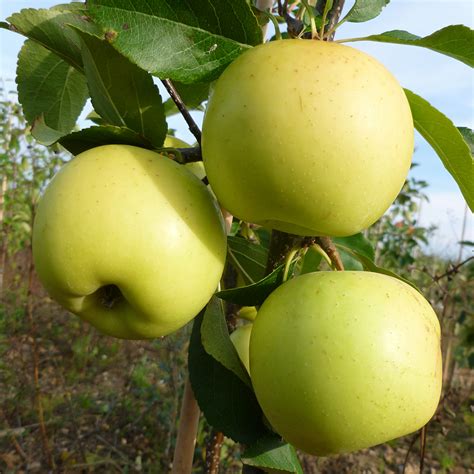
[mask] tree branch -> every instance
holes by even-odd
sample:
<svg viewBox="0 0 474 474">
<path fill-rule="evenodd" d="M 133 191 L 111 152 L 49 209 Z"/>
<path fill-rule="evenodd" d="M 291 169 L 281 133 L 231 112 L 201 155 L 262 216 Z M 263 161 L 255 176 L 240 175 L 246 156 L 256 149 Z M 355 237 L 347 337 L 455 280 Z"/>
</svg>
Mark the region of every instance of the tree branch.
<svg viewBox="0 0 474 474">
<path fill-rule="evenodd" d="M 159 152 L 165 154 L 171 158 L 175 161 L 181 164 L 185 164 L 190 163 L 202 161 L 202 155 L 200 147 L 196 147 L 192 148 L 164 148 Z M 177 153 L 174 152 L 175 149 Z"/>
<path fill-rule="evenodd" d="M 444 273 L 440 275 L 436 275 L 432 276 L 432 279 L 436 282 L 446 277 L 448 277 L 458 272 L 459 269 L 464 265 L 472 260 L 474 260 L 474 256 L 471 256 L 456 265 L 455 265 Z"/>
<path fill-rule="evenodd" d="M 301 246 L 303 239 L 302 237 L 296 235 L 290 234 L 276 230 L 272 230 L 268 256 L 265 274 L 268 275 L 280 264 L 284 261 L 289 252 L 296 246 Z"/>
<path fill-rule="evenodd" d="M 224 439 L 223 433 L 212 430 L 211 435 L 211 439 L 207 446 L 206 459 L 206 474 L 218 474 L 219 470 L 220 458 L 221 450 Z"/>
<path fill-rule="evenodd" d="M 342 261 L 338 252 L 331 238 L 327 237 L 317 237 L 316 240 L 329 257 L 338 271 L 344 271 L 344 267 Z"/>
<path fill-rule="evenodd" d="M 189 378 L 186 379 L 185 386 L 181 408 L 177 438 L 172 467 L 172 474 L 188 474 L 192 472 L 193 458 L 200 412 L 198 405 L 193 394 Z"/>
<path fill-rule="evenodd" d="M 333 41 L 335 34 L 335 27 L 338 22 L 342 12 L 344 6 L 345 0 L 335 0 L 331 9 L 328 16 L 328 30 L 326 30 L 331 32 L 328 38 L 328 41 Z"/>
<path fill-rule="evenodd" d="M 201 144 L 201 132 L 199 128 L 189 112 L 186 107 L 179 94 L 172 83 L 169 79 L 163 79 L 162 82 L 180 112 L 185 120 L 188 126 L 190 131 L 196 139 L 199 145 Z"/>
</svg>

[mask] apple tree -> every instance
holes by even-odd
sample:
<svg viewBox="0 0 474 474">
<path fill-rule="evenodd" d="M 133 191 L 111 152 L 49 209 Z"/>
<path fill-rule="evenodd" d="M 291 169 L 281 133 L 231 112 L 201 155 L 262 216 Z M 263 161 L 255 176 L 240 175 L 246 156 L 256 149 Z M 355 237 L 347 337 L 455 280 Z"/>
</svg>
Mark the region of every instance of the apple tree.
<svg viewBox="0 0 474 474">
<path fill-rule="evenodd" d="M 61 146 L 76 156 L 55 176 L 39 204 L 33 239 L 36 268 L 45 288 L 64 306 L 110 336 L 134 339 L 166 336 L 194 318 L 189 347 L 189 380 L 185 387 L 172 472 L 191 473 L 196 429 L 201 411 L 216 433 L 207 450 L 208 471 L 217 472 L 221 439 L 226 436 L 241 444 L 241 459 L 245 471 L 302 472 L 295 449 L 322 456 L 360 449 L 421 429 L 431 418 L 439 401 L 442 377 L 439 322 L 432 308 L 410 281 L 378 265 L 372 243 L 361 233 L 381 217 L 401 191 L 411 164 L 415 128 L 427 140 L 457 183 L 470 208 L 474 210 L 474 166 L 471 152 L 472 130 L 459 128 L 418 94 L 403 88 L 384 66 L 355 47 L 358 40 L 423 47 L 470 65 L 474 65 L 473 31 L 463 25 L 447 26 L 423 38 L 400 30 L 343 40 L 334 36 L 344 22 L 364 23 L 378 16 L 389 0 L 355 0 L 343 15 L 344 0 L 309 1 L 221 0 L 195 1 L 89 0 L 42 9 L 27 8 L 13 15 L 0 25 L 27 38 L 18 58 L 17 81 L 19 98 L 35 140 L 47 146 Z M 170 134 L 167 118 L 179 113 L 197 142 L 191 147 Z M 94 109 L 88 117 L 95 125 L 76 130 L 77 120 L 89 98 Z M 192 110 L 205 110 L 202 131 L 193 119 Z M 267 34 L 270 22 L 275 34 Z"/>
</svg>

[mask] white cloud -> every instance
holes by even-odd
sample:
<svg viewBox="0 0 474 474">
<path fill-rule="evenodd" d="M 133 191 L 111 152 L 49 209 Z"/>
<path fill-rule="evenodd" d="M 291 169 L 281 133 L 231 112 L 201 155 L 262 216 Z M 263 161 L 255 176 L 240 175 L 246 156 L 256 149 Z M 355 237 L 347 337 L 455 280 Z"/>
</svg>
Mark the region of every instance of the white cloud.
<svg viewBox="0 0 474 474">
<path fill-rule="evenodd" d="M 466 240 L 474 241 L 474 214 L 468 209 L 467 211 L 464 235 L 462 238 L 462 230 L 466 207 L 465 202 L 459 191 L 433 192 L 428 191 L 429 203 L 423 202 L 420 217 L 420 224 L 424 226 L 435 225 L 438 227 L 428 247 L 430 252 L 453 258 L 458 257 L 459 247 L 458 243 L 461 239 Z M 465 258 L 471 250 L 467 247 L 462 251 Z"/>
</svg>

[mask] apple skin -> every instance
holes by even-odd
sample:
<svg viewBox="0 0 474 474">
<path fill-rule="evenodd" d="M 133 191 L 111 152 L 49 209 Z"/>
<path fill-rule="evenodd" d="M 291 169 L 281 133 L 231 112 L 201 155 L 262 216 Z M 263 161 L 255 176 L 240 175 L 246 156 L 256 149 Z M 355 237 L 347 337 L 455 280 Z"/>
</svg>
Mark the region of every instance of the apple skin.
<svg viewBox="0 0 474 474">
<path fill-rule="evenodd" d="M 269 422 L 280 435 L 296 447 L 308 453 L 323 456 L 359 450 L 408 434 L 424 426 L 434 414 L 440 398 L 442 371 L 439 322 L 431 306 L 415 289 L 395 278 L 375 273 L 346 271 L 309 273 L 290 280 L 275 290 L 262 305 L 253 326 L 250 343 L 250 361 L 251 377 L 257 398 Z"/>
<path fill-rule="evenodd" d="M 163 146 L 167 148 L 189 148 L 192 146 L 175 136 L 167 135 L 164 142 Z M 195 162 L 187 163 L 184 166 L 196 176 L 201 180 L 206 176 L 206 172 L 202 161 Z"/>
<path fill-rule="evenodd" d="M 177 137 L 171 135 L 167 135 L 164 142 L 163 147 L 170 148 L 190 148 L 191 146 L 186 142 L 182 140 Z"/>
<path fill-rule="evenodd" d="M 39 202 L 33 232 L 33 251 L 36 270 L 41 281 L 53 299 L 106 334 L 125 339 L 142 339 L 163 336 L 181 328 L 198 313 L 215 291 L 223 270 L 226 254 L 226 240 L 222 219 L 216 204 L 204 184 L 182 166 L 152 151 L 125 145 L 108 145 L 95 148 L 80 154 L 64 166 L 52 180 Z"/>
<path fill-rule="evenodd" d="M 342 236 L 352 235 L 369 226 L 382 216 L 400 191 L 408 173 L 414 146 L 414 129 L 411 111 L 403 90 L 393 76 L 375 59 L 359 50 L 332 42 L 294 39 L 269 42 L 251 49 L 241 55 L 224 71 L 211 92 L 203 123 L 202 150 L 204 163 L 209 181 L 222 206 L 240 219 L 294 234 Z"/>
<path fill-rule="evenodd" d="M 249 362 L 249 348 L 250 340 L 252 329 L 252 322 L 244 325 L 240 326 L 230 334 L 230 338 L 238 354 L 240 359 L 245 367 L 248 373 L 250 373 Z"/>
</svg>

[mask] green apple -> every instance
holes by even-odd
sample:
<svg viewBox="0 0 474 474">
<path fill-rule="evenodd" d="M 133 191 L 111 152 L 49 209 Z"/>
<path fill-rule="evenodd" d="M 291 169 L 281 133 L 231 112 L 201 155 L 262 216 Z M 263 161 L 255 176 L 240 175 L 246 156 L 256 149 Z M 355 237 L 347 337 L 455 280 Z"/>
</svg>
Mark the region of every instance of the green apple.
<svg viewBox="0 0 474 474">
<path fill-rule="evenodd" d="M 168 334 L 182 327 L 198 313 L 214 292 L 222 274 L 226 255 L 226 240 L 222 219 L 215 202 L 204 184 L 182 166 L 152 151 L 125 145 L 109 145 L 95 148 L 82 153 L 65 165 L 53 179 L 39 202 L 33 232 L 33 251 L 36 270 L 40 279 L 51 296 L 67 309 L 89 322 L 104 333 L 121 338 L 135 339 L 152 338 Z"/>
<path fill-rule="evenodd" d="M 420 293 L 400 280 L 376 273 L 347 271 L 309 273 L 290 280 L 275 290 L 262 305 L 253 326 L 250 343 L 250 363 L 251 377 L 257 398 L 267 418 L 277 432 L 298 448 L 312 454 L 323 456 L 366 448 L 412 432 L 426 424 L 435 412 L 440 396 L 442 372 L 439 322 L 432 308 Z"/>
<path fill-rule="evenodd" d="M 255 306 L 244 306 L 238 311 L 237 316 L 248 321 L 254 321 L 257 315 L 257 310 Z"/>
<path fill-rule="evenodd" d="M 230 338 L 238 354 L 240 359 L 248 372 L 250 373 L 249 364 L 249 349 L 250 339 L 252 328 L 252 322 L 244 325 L 240 326 L 230 334 Z"/>
<path fill-rule="evenodd" d="M 294 39 L 270 42 L 253 48 L 242 54 L 224 71 L 211 92 L 203 123 L 202 152 L 208 179 L 222 206 L 240 219 L 294 234 L 345 236 L 354 234 L 374 223 L 387 209 L 400 191 L 409 170 L 414 144 L 414 129 L 411 111 L 403 90 L 386 68 L 372 57 L 351 47 L 331 42 Z"/>
<path fill-rule="evenodd" d="M 184 166 L 196 176 L 201 180 L 206 176 L 206 172 L 202 161 L 195 162 L 187 163 Z M 164 142 L 163 146 L 167 148 L 188 148 L 191 146 L 182 140 L 174 136 L 167 135 Z"/>
<path fill-rule="evenodd" d="M 163 147 L 170 148 L 190 148 L 191 146 L 186 142 L 182 140 L 177 137 L 171 135 L 167 135 L 164 142 Z"/>
</svg>

